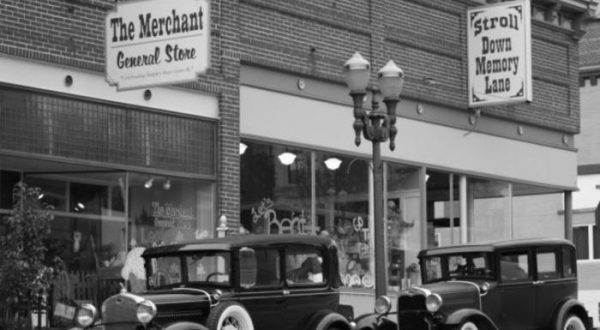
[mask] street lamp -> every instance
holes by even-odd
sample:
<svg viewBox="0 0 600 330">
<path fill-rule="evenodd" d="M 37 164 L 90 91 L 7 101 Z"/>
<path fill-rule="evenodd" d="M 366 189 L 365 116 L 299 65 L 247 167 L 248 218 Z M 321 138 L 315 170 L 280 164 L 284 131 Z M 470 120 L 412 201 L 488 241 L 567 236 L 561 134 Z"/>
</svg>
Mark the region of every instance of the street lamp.
<svg viewBox="0 0 600 330">
<path fill-rule="evenodd" d="M 381 158 L 380 143 L 390 140 L 389 147 L 392 152 L 395 148 L 394 138 L 397 134 L 396 121 L 396 108 L 404 81 L 403 71 L 391 60 L 377 73 L 379 90 L 371 89 L 372 95 L 372 107 L 370 112 L 363 108 L 363 100 L 366 94 L 370 78 L 370 64 L 357 52 L 344 64 L 345 80 L 350 90 L 350 94 L 353 100 L 355 120 L 353 126 L 356 135 L 354 143 L 358 146 L 361 142 L 361 132 L 364 138 L 372 142 L 374 206 L 375 288 L 375 296 L 377 297 L 387 294 L 387 288 L 385 258 L 385 234 L 386 226 L 383 217 L 384 206 L 383 195 L 383 166 Z M 381 93 L 387 112 L 379 109 L 379 105 L 375 98 L 375 93 Z"/>
</svg>

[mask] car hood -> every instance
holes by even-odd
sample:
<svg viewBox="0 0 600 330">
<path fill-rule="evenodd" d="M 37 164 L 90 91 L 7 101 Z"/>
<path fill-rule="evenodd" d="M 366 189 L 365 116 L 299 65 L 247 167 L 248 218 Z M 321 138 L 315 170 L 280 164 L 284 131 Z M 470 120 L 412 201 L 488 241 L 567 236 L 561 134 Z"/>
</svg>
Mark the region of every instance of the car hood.
<svg viewBox="0 0 600 330">
<path fill-rule="evenodd" d="M 481 302 L 479 285 L 475 282 L 463 281 L 448 281 L 444 282 L 439 282 L 418 286 L 410 289 L 409 291 L 412 295 L 419 294 L 427 295 L 427 293 L 435 293 L 441 296 L 443 302 L 440 311 L 442 312 L 449 313 L 462 308 L 468 308 L 481 309 Z"/>
<path fill-rule="evenodd" d="M 159 317 L 164 314 L 178 314 L 192 312 L 198 312 L 204 310 L 209 310 L 210 302 L 214 303 L 214 290 L 210 290 L 188 289 L 182 288 L 180 289 L 173 289 L 157 291 L 150 291 L 140 295 L 143 298 L 152 301 L 157 307 L 158 315 Z"/>
</svg>

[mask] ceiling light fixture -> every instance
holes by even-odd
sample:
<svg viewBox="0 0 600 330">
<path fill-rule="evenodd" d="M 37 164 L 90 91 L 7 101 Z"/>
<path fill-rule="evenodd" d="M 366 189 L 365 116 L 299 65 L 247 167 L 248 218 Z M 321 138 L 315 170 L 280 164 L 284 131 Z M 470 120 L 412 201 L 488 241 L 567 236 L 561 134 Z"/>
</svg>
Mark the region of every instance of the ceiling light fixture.
<svg viewBox="0 0 600 330">
<path fill-rule="evenodd" d="M 280 161 L 283 165 L 290 165 L 295 161 L 296 155 L 290 152 L 285 152 L 281 154 L 278 157 Z"/>
<path fill-rule="evenodd" d="M 152 187 L 154 179 L 155 178 L 150 177 L 144 184 L 144 187 L 148 189 Z"/>
<path fill-rule="evenodd" d="M 241 142 L 239 144 L 239 154 L 242 155 L 244 154 L 248 146 L 245 144 Z"/>
<path fill-rule="evenodd" d="M 167 179 L 163 184 L 163 189 L 165 190 L 169 190 L 171 188 L 171 184 L 170 179 Z"/>
<path fill-rule="evenodd" d="M 329 170 L 337 170 L 340 166 L 342 162 L 343 161 L 338 158 L 334 157 L 327 158 L 324 162 L 326 166 Z"/>
</svg>

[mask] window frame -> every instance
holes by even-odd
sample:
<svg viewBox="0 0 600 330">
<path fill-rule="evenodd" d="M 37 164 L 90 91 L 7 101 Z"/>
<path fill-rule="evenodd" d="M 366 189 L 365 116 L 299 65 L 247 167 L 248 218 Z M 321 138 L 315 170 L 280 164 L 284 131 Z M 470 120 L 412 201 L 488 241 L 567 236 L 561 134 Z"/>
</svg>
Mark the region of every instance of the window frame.
<svg viewBox="0 0 600 330">
<path fill-rule="evenodd" d="M 594 229 L 600 230 L 600 228 L 597 228 L 595 224 L 591 223 L 592 224 L 575 225 L 572 227 L 573 231 L 577 228 L 587 228 L 587 258 L 583 259 L 578 258 L 577 254 L 575 254 L 575 258 L 577 262 L 600 262 L 600 252 L 598 256 L 594 256 L 594 247 L 595 243 L 594 236 Z M 575 235 L 573 235 L 573 242 L 577 248 L 577 242 L 575 242 Z M 600 242 L 596 243 L 600 245 Z"/>
<path fill-rule="evenodd" d="M 329 279 L 327 266 L 327 252 L 322 248 L 317 246 L 301 245 L 292 245 L 284 247 L 283 251 L 283 256 L 282 260 L 285 271 L 283 274 L 286 287 L 293 289 L 295 288 L 310 287 L 323 287 L 329 285 Z M 321 268 L 322 280 L 318 282 L 302 282 L 290 281 L 289 276 L 290 271 L 295 269 L 288 269 L 288 257 L 292 255 L 292 252 L 296 252 L 295 256 L 316 254 L 316 258 L 320 260 Z M 310 258 L 308 256 L 302 260 L 302 264 Z M 297 252 L 301 251 L 301 253 Z"/>
<path fill-rule="evenodd" d="M 503 284 L 509 284 L 507 285 L 532 282 L 534 279 L 535 274 L 533 266 L 533 257 L 531 249 L 518 249 L 514 250 L 503 250 L 497 252 L 497 277 L 499 282 Z M 503 267 L 502 266 L 502 257 L 506 255 L 523 255 L 527 256 L 527 270 L 523 269 L 526 273 L 528 277 L 521 279 L 503 279 L 502 276 Z M 517 267 L 521 264 L 517 263 Z"/>
<path fill-rule="evenodd" d="M 539 281 L 556 280 L 564 278 L 563 274 L 563 270 L 562 257 L 563 252 L 562 248 L 556 247 L 539 247 L 535 249 L 535 271 L 534 278 Z M 541 274 L 540 269 L 540 260 L 539 256 L 543 254 L 552 254 L 554 257 L 554 266 L 555 270 L 553 274 L 549 272 L 544 272 L 545 275 Z"/>
</svg>

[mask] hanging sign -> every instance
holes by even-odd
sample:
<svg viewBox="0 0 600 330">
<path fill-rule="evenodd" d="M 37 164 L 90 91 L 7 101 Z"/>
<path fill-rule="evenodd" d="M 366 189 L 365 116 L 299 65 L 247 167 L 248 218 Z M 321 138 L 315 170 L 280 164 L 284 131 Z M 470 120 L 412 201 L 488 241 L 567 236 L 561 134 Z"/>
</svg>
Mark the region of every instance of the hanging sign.
<svg viewBox="0 0 600 330">
<path fill-rule="evenodd" d="M 518 0 L 505 2 L 473 8 L 467 11 L 468 70 L 469 74 L 468 89 L 469 107 L 477 107 L 507 103 L 532 101 L 530 4 L 528 0 Z"/>
<path fill-rule="evenodd" d="M 195 81 L 198 74 L 204 73 L 209 66 L 210 52 L 209 44 L 210 26 L 208 0 L 149 0 L 147 1 L 135 1 L 119 2 L 115 11 L 108 13 L 105 21 L 106 79 L 110 85 L 116 85 L 118 90 L 122 90 Z"/>
</svg>

